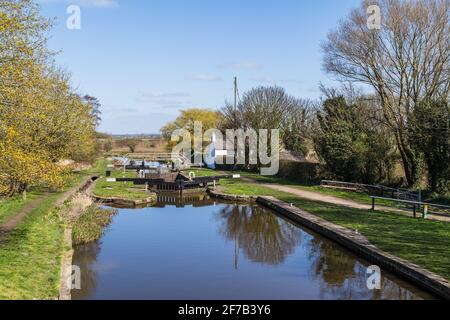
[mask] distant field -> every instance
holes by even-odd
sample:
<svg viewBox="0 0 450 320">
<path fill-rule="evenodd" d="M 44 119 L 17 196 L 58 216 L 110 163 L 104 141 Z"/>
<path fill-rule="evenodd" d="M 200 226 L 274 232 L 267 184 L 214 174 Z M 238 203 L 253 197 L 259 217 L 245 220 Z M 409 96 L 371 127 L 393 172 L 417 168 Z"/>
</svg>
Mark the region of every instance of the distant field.
<svg viewBox="0 0 450 320">
<path fill-rule="evenodd" d="M 135 151 L 137 153 L 162 153 L 167 152 L 167 145 L 166 141 L 160 138 L 138 138 L 139 142 Z M 124 138 L 113 138 L 113 149 L 110 151 L 113 153 L 126 153 L 131 152 L 129 148 L 123 144 Z"/>
</svg>

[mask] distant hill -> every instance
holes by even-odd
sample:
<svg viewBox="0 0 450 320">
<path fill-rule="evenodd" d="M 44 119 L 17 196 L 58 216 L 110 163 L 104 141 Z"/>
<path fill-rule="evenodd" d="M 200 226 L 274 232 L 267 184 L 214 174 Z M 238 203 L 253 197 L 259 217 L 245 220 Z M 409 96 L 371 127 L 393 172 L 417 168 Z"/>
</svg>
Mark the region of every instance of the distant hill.
<svg viewBox="0 0 450 320">
<path fill-rule="evenodd" d="M 129 138 L 138 139 L 160 139 L 162 135 L 158 134 L 112 134 L 111 137 L 115 139 L 125 139 Z"/>
</svg>

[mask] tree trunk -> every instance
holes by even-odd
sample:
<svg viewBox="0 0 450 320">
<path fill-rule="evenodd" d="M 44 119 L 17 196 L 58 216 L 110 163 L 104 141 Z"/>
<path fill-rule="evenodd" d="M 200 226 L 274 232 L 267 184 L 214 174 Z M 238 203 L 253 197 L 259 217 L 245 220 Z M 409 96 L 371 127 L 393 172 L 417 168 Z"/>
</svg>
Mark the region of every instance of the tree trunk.
<svg viewBox="0 0 450 320">
<path fill-rule="evenodd" d="M 417 183 L 418 179 L 418 170 L 416 160 L 412 152 L 406 144 L 402 133 L 398 131 L 395 135 L 397 144 L 402 161 L 405 176 L 408 187 L 413 187 Z"/>
</svg>

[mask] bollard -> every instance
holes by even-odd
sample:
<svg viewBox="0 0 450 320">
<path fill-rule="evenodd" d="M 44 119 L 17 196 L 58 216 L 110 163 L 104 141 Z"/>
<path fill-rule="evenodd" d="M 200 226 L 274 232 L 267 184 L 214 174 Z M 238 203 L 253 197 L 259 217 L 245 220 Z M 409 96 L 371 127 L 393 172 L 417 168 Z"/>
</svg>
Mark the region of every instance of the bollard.
<svg viewBox="0 0 450 320">
<path fill-rule="evenodd" d="M 372 211 L 375 211 L 375 198 L 372 198 Z"/>
<path fill-rule="evenodd" d="M 423 212 L 423 219 L 427 219 L 428 215 L 428 205 L 424 205 Z"/>
</svg>

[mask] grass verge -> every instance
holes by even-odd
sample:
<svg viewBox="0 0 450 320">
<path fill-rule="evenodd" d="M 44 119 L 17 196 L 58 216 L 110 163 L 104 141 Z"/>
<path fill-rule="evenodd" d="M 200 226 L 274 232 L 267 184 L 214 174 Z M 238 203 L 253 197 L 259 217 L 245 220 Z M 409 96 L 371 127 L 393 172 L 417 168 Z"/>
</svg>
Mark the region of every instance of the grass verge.
<svg viewBox="0 0 450 320">
<path fill-rule="evenodd" d="M 30 300 L 35 299 L 44 300 L 57 299 L 59 294 L 61 259 L 63 253 L 66 249 L 63 243 L 64 225 L 61 219 L 61 209 L 54 208 L 55 204 L 64 192 L 78 185 L 89 175 L 93 174 L 98 168 L 98 164 L 91 169 L 79 172 L 68 176 L 66 187 L 59 192 L 44 194 L 45 190 L 35 188 L 28 192 L 26 201 L 21 196 L 0 201 L 0 222 L 4 222 L 41 196 L 46 196 L 43 200 L 8 236 L 0 246 L 0 300 Z"/>
<path fill-rule="evenodd" d="M 8 237 L 6 242 L 0 245 L 0 300 L 31 299 L 57 299 L 59 292 L 59 280 L 61 257 L 63 249 L 63 227 L 59 219 L 57 210 L 53 208 L 54 203 L 58 198 L 60 194 L 53 194 L 46 198 L 41 205 L 32 212 Z"/>
</svg>

